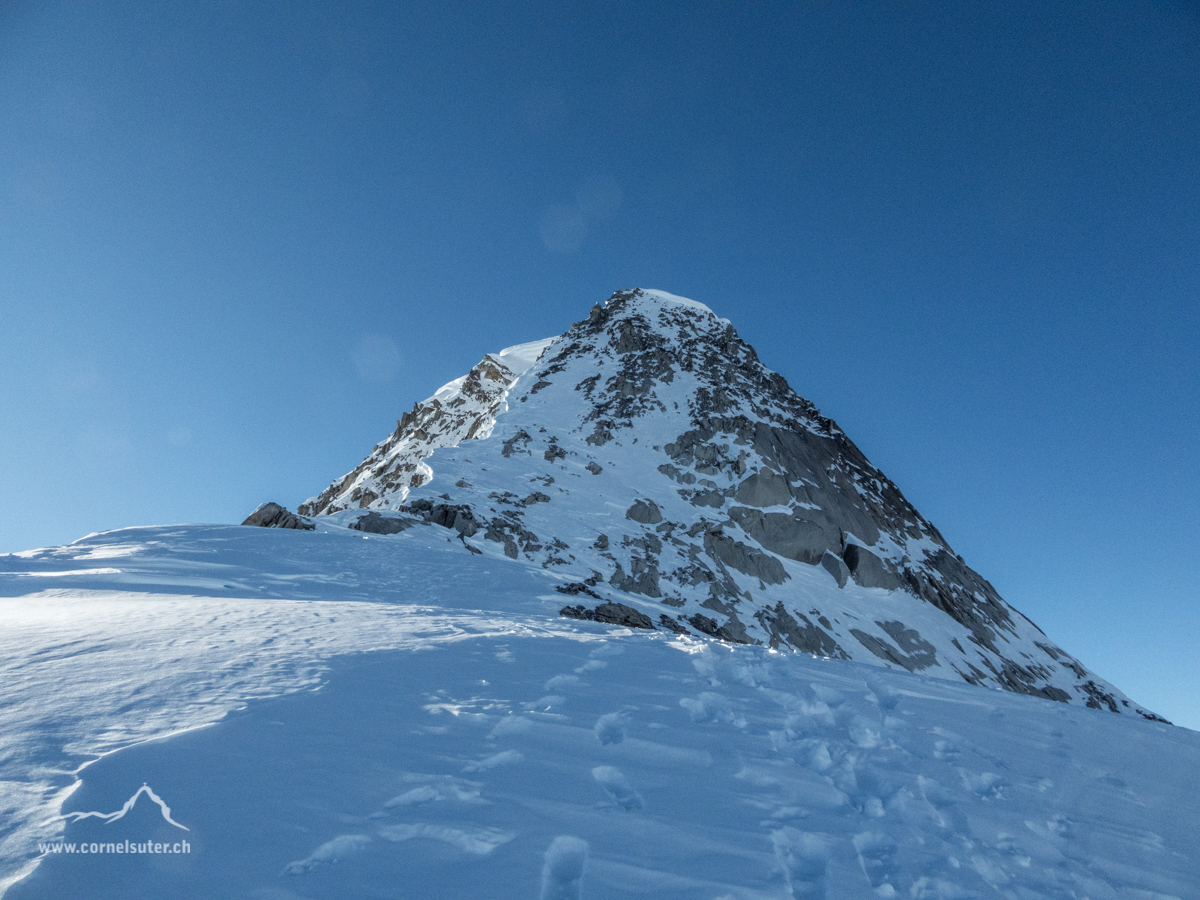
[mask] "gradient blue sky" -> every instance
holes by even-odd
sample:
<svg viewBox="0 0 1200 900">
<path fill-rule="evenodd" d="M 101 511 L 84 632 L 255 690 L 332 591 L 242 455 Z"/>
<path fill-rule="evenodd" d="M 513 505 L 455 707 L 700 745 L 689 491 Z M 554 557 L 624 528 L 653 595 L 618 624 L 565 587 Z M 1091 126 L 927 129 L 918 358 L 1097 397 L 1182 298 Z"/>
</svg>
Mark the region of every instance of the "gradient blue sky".
<svg viewBox="0 0 1200 900">
<path fill-rule="evenodd" d="M 1200 590 L 1197 585 L 1200 442 L 1200 15 L 1194 5 L 1114 3 L 478 3 L 9 3 L 0 4 L 0 311 L 0 552 L 71 541 L 91 531 L 168 522 L 236 522 L 268 498 L 293 507 L 354 466 L 410 406 L 497 348 L 561 332 L 617 287 L 655 287 L 701 300 L 732 321 L 765 361 L 838 422 L 975 568 L 1056 640 L 1141 702 L 1192 728 L 1200 728 Z"/>
</svg>

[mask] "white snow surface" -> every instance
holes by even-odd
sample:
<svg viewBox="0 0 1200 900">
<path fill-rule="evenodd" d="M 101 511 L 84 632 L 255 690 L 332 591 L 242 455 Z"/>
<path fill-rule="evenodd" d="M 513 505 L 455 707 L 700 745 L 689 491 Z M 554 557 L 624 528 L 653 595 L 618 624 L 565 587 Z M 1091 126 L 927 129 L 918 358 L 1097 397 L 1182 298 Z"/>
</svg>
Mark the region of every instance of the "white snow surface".
<svg viewBox="0 0 1200 900">
<path fill-rule="evenodd" d="M 504 349 L 499 352 L 498 356 L 516 376 L 524 375 L 537 361 L 548 347 L 558 340 L 557 335 L 544 339 L 515 345 Z"/>
<path fill-rule="evenodd" d="M 323 516 L 316 532 L 201 525 L 127 529 L 88 537 L 72 545 L 0 557 L 0 891 L 10 900 L 45 898 L 547 898 L 1058 898 L 1186 900 L 1200 896 L 1200 818 L 1196 796 L 1200 734 L 1156 722 L 855 662 L 559 618 L 561 576 L 532 563 L 472 551 L 446 529 L 423 525 L 392 536 L 362 535 Z M 65 813 L 120 811 L 145 783 L 169 808 L 177 829 L 144 797 L 121 819 L 63 819 Z M 188 840 L 189 854 L 80 852 L 85 845 L 176 844 Z M 38 844 L 60 840 L 76 850 L 39 853 Z"/>
</svg>

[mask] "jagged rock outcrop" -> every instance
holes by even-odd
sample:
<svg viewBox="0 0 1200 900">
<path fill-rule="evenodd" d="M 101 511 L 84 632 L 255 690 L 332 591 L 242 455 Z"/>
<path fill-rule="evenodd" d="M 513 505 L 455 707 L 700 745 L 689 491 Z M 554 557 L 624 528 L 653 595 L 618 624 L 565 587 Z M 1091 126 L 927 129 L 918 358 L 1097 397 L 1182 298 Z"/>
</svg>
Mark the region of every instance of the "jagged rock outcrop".
<svg viewBox="0 0 1200 900">
<path fill-rule="evenodd" d="M 1055 645 L 953 552 L 942 536 L 836 425 L 762 363 L 729 323 L 704 306 L 660 291 L 619 291 L 558 337 L 490 354 L 470 372 L 416 406 L 359 466 L 298 509 L 323 521 L 404 539 L 414 532 L 400 521 L 450 529 L 467 547 L 546 569 L 562 580 L 561 592 L 590 597 L 600 605 L 567 607 L 563 615 L 718 638 L 886 665 L 1052 699 L 1151 716 Z"/>
<path fill-rule="evenodd" d="M 548 340 L 511 348 L 499 354 L 489 354 L 465 376 L 449 383 L 397 420 L 396 430 L 377 446 L 359 466 L 298 508 L 301 515 L 329 514 L 347 508 L 393 508 L 403 503 L 410 489 L 427 483 L 433 474 L 423 462 L 435 449 L 489 436 L 497 413 L 503 406 L 509 387 L 535 362 Z"/>
<path fill-rule="evenodd" d="M 269 501 L 259 507 L 240 524 L 250 526 L 304 530 L 315 530 L 315 525 L 299 517 L 280 505 Z"/>
</svg>

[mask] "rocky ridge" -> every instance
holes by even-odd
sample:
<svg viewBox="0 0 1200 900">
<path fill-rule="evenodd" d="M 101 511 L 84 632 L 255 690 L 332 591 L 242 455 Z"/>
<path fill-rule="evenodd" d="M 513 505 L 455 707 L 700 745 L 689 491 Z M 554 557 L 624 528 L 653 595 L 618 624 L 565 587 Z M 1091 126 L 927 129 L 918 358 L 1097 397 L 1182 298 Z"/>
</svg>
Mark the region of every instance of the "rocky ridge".
<svg viewBox="0 0 1200 900">
<path fill-rule="evenodd" d="M 572 600 L 561 614 L 868 662 L 1156 719 L 1058 647 L 969 566 L 837 426 L 763 364 L 729 323 L 701 304 L 658 291 L 619 291 L 559 337 L 489 354 L 472 371 L 413 408 L 359 466 L 298 508 L 301 514 L 325 525 L 398 536 L 417 524 L 451 529 L 472 552 L 499 554 L 552 571 Z"/>
</svg>

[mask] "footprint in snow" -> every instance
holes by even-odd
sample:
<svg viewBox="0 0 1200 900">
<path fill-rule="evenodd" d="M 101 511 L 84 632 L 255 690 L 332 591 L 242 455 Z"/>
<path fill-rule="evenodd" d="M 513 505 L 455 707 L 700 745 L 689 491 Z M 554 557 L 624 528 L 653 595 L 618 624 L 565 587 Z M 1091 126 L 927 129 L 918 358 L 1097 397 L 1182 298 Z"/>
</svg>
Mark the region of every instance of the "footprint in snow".
<svg viewBox="0 0 1200 900">
<path fill-rule="evenodd" d="M 568 688 L 574 687 L 580 684 L 581 680 L 578 675 L 570 674 L 562 674 L 550 678 L 545 684 L 544 689 L 547 693 L 551 693 Z"/>
<path fill-rule="evenodd" d="M 322 865 L 335 864 L 359 852 L 372 842 L 371 836 L 360 834 L 350 834 L 339 836 L 321 845 L 307 858 L 289 863 L 284 870 L 284 874 L 295 876 L 305 874 Z"/>
<path fill-rule="evenodd" d="M 959 758 L 961 754 L 958 748 L 954 743 L 944 740 L 940 740 L 934 742 L 934 755 L 936 759 L 947 761 L 955 761 Z"/>
<path fill-rule="evenodd" d="M 601 659 L 614 657 L 624 653 L 624 648 L 617 643 L 613 642 L 605 641 L 589 653 L 589 657 L 593 659 Z"/>
<path fill-rule="evenodd" d="M 460 828 L 436 824 L 418 823 L 407 823 L 402 825 L 386 826 L 379 829 L 379 836 L 391 842 L 401 842 L 417 839 L 432 840 L 447 844 L 472 855 L 483 856 L 489 854 L 497 847 L 516 838 L 516 833 L 483 826 L 468 826 Z"/>
<path fill-rule="evenodd" d="M 545 854 L 542 876 L 542 885 L 540 900 L 581 900 L 585 867 L 588 851 L 588 844 L 581 839 L 569 836 L 559 836 L 552 841 Z"/>
<path fill-rule="evenodd" d="M 683 698 L 679 700 L 679 705 L 687 710 L 693 722 L 699 723 L 715 721 L 731 717 L 728 700 L 723 695 L 712 692 L 703 692 L 696 698 Z"/>
<path fill-rule="evenodd" d="M 791 827 L 785 827 L 772 832 L 771 836 L 776 858 L 782 872 L 789 895 L 798 900 L 826 900 L 826 871 L 831 852 L 828 840 L 821 835 L 803 832 Z"/>
<path fill-rule="evenodd" d="M 880 734 L 869 727 L 865 720 L 855 714 L 847 725 L 847 734 L 851 742 L 856 746 L 863 749 L 871 749 L 877 747 L 881 744 Z"/>
<path fill-rule="evenodd" d="M 470 781 L 447 775 L 429 775 L 413 773 L 404 776 L 403 781 L 417 786 L 391 799 L 384 804 L 384 809 L 421 805 L 434 802 L 457 802 L 471 804 L 480 804 L 484 802 L 480 796 L 481 783 Z"/>
<path fill-rule="evenodd" d="M 884 718 L 889 713 L 895 710 L 902 696 L 882 679 L 873 676 L 868 678 L 864 681 L 871 692 L 875 704 Z"/>
<path fill-rule="evenodd" d="M 501 766 L 517 764 L 524 760 L 524 755 L 518 751 L 509 750 L 492 755 L 481 760 L 469 763 L 463 769 L 464 773 L 484 772 Z"/>
<path fill-rule="evenodd" d="M 885 897 L 895 895 L 897 878 L 902 872 L 897 868 L 895 859 L 898 848 L 895 842 L 884 834 L 877 832 L 865 832 L 854 836 L 852 843 L 858 854 L 860 865 L 878 896 Z"/>
<path fill-rule="evenodd" d="M 844 703 L 846 699 L 844 694 L 833 688 L 820 684 L 814 683 L 810 685 L 810 690 L 817 699 L 832 709 L 835 709 Z"/>
<path fill-rule="evenodd" d="M 598 740 L 604 745 L 621 743 L 626 738 L 629 715 L 634 708 L 627 708 L 620 711 L 603 715 L 598 719 L 594 727 L 594 732 Z"/>
<path fill-rule="evenodd" d="M 965 789 L 980 799 L 987 800 L 1001 799 L 1006 788 L 1007 784 L 999 774 L 992 772 L 973 773 L 963 769 L 958 769 Z"/>
<path fill-rule="evenodd" d="M 592 769 L 593 778 L 609 795 L 616 804 L 626 811 L 632 811 L 643 807 L 642 799 L 629 783 L 624 773 L 612 766 L 599 766 Z"/>
</svg>

